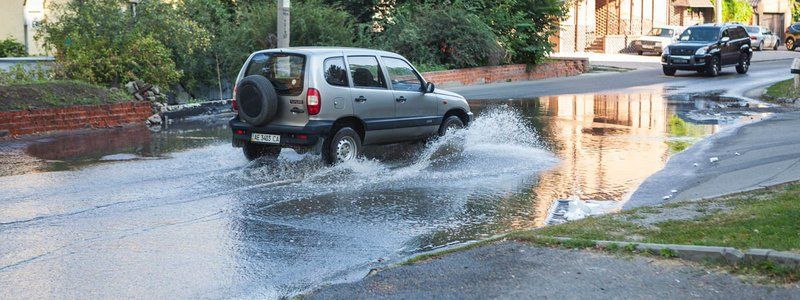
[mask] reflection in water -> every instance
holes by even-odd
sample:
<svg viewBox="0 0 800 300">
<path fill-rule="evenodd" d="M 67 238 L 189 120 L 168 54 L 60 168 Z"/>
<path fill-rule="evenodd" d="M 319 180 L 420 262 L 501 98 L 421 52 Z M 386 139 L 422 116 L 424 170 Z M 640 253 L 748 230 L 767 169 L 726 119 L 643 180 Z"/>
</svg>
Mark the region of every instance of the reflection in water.
<svg viewBox="0 0 800 300">
<path fill-rule="evenodd" d="M 683 149 L 701 137 L 717 132 L 719 125 L 688 124 L 677 116 L 692 103 L 678 102 L 670 103 L 660 95 L 649 93 L 638 94 L 588 95 L 567 95 L 498 102 L 522 109 L 525 115 L 533 119 L 543 137 L 562 162 L 555 168 L 540 174 L 540 181 L 531 188 L 530 203 L 536 207 L 534 217 L 522 222 L 518 220 L 512 223 L 522 227 L 543 226 L 548 208 L 556 200 L 575 196 L 584 200 L 622 200 L 630 193 L 648 176 L 662 168 L 670 154 L 674 153 L 676 147 Z M 485 102 L 473 102 L 473 106 L 478 108 L 493 104 Z"/>
</svg>

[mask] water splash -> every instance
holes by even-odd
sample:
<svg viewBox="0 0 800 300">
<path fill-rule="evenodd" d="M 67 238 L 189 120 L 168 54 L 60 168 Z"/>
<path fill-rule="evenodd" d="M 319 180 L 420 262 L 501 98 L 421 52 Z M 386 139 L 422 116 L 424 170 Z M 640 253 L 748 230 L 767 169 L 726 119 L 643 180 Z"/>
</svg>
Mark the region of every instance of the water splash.
<svg viewBox="0 0 800 300">
<path fill-rule="evenodd" d="M 367 157 L 330 167 L 324 167 L 317 155 L 299 155 L 285 148 L 278 159 L 266 162 L 254 162 L 240 174 L 241 179 L 255 183 L 281 182 L 302 186 L 304 190 L 319 194 L 343 192 L 365 192 L 377 190 L 400 190 L 434 186 L 444 188 L 461 188 L 468 185 L 469 189 L 482 188 L 506 190 L 510 184 L 515 186 L 524 181 L 529 181 L 534 174 L 553 165 L 557 160 L 554 155 L 545 149 L 538 134 L 518 111 L 504 105 L 484 110 L 466 129 L 452 130 L 444 136 L 433 139 L 423 145 L 400 148 L 386 147 L 384 155 L 402 157 L 407 150 L 419 153 L 411 158 L 394 163 Z M 291 192 L 290 197 L 299 197 L 298 192 Z"/>
</svg>

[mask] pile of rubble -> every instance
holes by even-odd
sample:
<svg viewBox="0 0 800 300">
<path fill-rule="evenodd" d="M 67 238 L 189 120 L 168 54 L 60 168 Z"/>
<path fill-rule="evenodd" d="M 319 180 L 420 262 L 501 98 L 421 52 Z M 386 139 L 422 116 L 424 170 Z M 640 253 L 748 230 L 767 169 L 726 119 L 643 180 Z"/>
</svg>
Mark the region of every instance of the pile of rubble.
<svg viewBox="0 0 800 300">
<path fill-rule="evenodd" d="M 129 94 L 131 94 L 138 100 L 142 101 L 146 100 L 152 102 L 165 102 L 167 98 L 166 94 L 162 94 L 159 87 L 155 85 L 149 84 L 139 80 L 133 81 L 127 83 L 125 87 Z"/>
</svg>

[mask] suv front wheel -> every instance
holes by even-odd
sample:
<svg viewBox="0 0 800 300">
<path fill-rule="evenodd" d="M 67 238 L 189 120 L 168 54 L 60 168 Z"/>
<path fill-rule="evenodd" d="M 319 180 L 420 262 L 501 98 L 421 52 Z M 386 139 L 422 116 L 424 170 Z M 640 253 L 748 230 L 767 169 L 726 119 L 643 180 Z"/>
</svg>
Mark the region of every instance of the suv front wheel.
<svg viewBox="0 0 800 300">
<path fill-rule="evenodd" d="M 721 70 L 721 64 L 719 56 L 713 55 L 709 63 L 707 65 L 705 73 L 708 76 L 713 77 L 719 75 L 719 74 Z"/>
<path fill-rule="evenodd" d="M 442 123 L 438 131 L 439 136 L 443 136 L 449 131 L 459 129 L 463 129 L 464 125 L 461 119 L 457 116 L 448 116 Z"/>
<path fill-rule="evenodd" d="M 323 160 L 326 164 L 333 165 L 355 159 L 360 156 L 362 149 L 362 144 L 360 136 L 356 131 L 349 127 L 344 127 L 335 132 L 331 138 L 327 139 L 323 142 L 321 153 Z"/>
</svg>

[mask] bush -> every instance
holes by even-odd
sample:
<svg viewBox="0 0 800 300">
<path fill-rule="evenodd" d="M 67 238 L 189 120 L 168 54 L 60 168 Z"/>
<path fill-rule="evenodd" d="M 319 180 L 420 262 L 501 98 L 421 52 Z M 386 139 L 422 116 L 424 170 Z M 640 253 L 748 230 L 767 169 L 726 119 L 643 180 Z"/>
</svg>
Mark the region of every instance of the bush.
<svg viewBox="0 0 800 300">
<path fill-rule="evenodd" d="M 376 47 L 399 53 L 418 63 L 428 65 L 444 65 L 458 68 L 499 64 L 504 55 L 504 51 L 497 41 L 497 37 L 488 26 L 477 16 L 462 8 L 454 7 L 441 7 L 433 5 L 405 5 L 398 8 L 390 21 L 385 25 L 383 31 L 372 35 L 372 41 L 368 42 Z"/>
<path fill-rule="evenodd" d="M 49 68 L 41 64 L 27 65 L 17 64 L 12 66 L 7 70 L 0 69 L 0 86 L 16 84 L 34 83 L 48 81 L 54 79 L 54 72 Z"/>
<path fill-rule="evenodd" d="M 45 41 L 45 46 L 56 50 L 55 59 L 63 67 L 61 76 L 90 82 L 117 86 L 131 80 L 143 80 L 150 83 L 165 86 L 176 83 L 183 73 L 177 69 L 175 60 L 190 59 L 193 52 L 206 36 L 201 28 L 175 14 L 170 5 L 154 1 L 143 1 L 137 9 L 141 12 L 135 21 L 128 11 L 120 10 L 121 2 L 116 0 L 97 0 L 95 1 L 71 1 L 62 7 L 54 9 L 62 12 L 54 23 L 43 22 L 40 38 Z"/>
<path fill-rule="evenodd" d="M 0 57 L 22 57 L 27 56 L 26 50 L 24 45 L 11 38 L 7 38 L 7 39 L 0 41 Z"/>
</svg>

